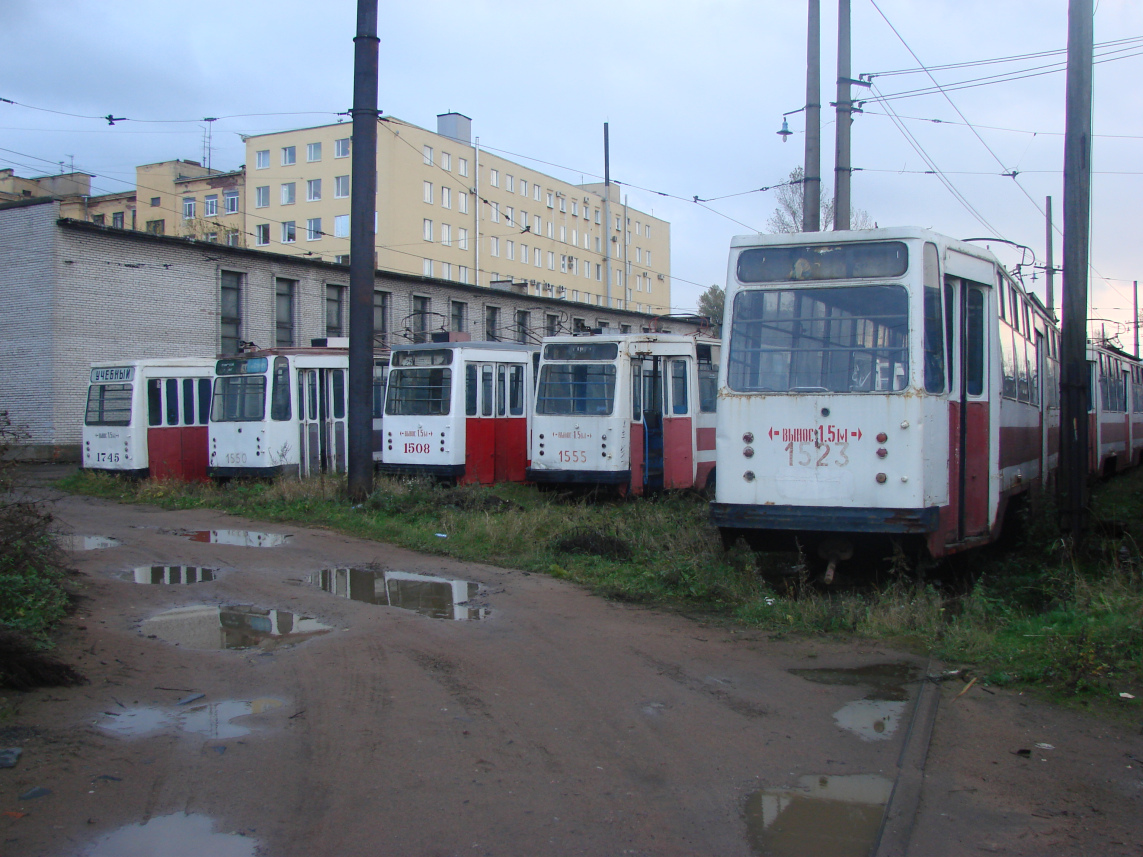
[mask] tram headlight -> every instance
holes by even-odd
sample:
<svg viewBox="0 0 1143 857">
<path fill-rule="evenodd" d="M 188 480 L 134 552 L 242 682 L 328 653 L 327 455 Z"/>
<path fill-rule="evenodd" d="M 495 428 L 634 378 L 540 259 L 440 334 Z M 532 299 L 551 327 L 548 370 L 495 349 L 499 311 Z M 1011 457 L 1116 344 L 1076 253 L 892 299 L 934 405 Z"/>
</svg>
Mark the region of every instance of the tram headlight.
<svg viewBox="0 0 1143 857">
<path fill-rule="evenodd" d="M 752 444 L 754 441 L 754 436 L 752 432 L 747 432 L 743 434 L 742 439 L 743 443 L 748 444 Z"/>
<path fill-rule="evenodd" d="M 886 443 L 888 437 L 885 432 L 881 432 L 877 434 L 876 439 L 878 443 Z"/>
<path fill-rule="evenodd" d="M 884 473 L 878 473 L 875 478 L 878 484 L 882 484 L 886 483 L 887 479 L 887 475 Z"/>
<path fill-rule="evenodd" d="M 753 471 L 746 471 L 743 476 L 744 480 L 748 482 L 752 482 L 755 481 L 756 476 Z"/>
<path fill-rule="evenodd" d="M 748 458 L 752 458 L 754 455 L 754 450 L 751 446 L 744 447 L 743 453 L 744 457 Z"/>
</svg>

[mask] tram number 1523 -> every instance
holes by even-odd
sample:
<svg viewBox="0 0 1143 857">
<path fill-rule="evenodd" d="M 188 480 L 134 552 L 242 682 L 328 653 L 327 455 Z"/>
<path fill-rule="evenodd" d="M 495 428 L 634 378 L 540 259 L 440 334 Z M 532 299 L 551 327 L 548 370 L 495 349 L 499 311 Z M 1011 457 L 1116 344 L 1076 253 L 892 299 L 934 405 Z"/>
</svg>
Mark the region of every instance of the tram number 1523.
<svg viewBox="0 0 1143 857">
<path fill-rule="evenodd" d="M 788 466 L 817 467 L 835 466 L 840 467 L 848 466 L 849 461 L 847 453 L 848 442 L 841 442 L 833 444 L 818 442 L 803 442 L 795 443 L 791 441 L 783 449 L 788 455 Z"/>
</svg>

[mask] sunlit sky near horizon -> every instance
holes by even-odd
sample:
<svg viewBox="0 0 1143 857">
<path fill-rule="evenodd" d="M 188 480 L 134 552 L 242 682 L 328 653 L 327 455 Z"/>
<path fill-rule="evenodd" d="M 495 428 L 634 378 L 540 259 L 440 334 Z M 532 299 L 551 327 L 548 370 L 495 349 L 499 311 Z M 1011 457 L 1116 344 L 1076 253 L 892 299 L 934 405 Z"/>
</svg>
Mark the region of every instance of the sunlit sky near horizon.
<svg viewBox="0 0 1143 857">
<path fill-rule="evenodd" d="M 603 175 L 603 122 L 609 122 L 612 178 L 624 183 L 632 205 L 671 222 L 672 304 L 677 311 L 693 310 L 704 287 L 724 283 L 731 236 L 764 230 L 776 203 L 774 191 L 751 192 L 783 182 L 803 158 L 804 113 L 791 113 L 789 142 L 777 136 L 783 115 L 805 104 L 806 4 L 789 0 L 622 0 L 551 4 L 505 0 L 439 0 L 431 4 L 380 4 L 380 108 L 387 114 L 435 130 L 436 114 L 455 110 L 471 117 L 482 146 L 568 181 L 597 181 Z M 355 1 L 316 4 L 285 0 L 184 4 L 74 0 L 5 0 L 0 9 L 6 48 L 0 55 L 0 97 L 18 104 L 0 103 L 0 164 L 26 176 L 57 172 L 60 164 L 94 174 L 93 193 L 131 188 L 136 165 L 172 159 L 203 160 L 205 116 L 213 116 L 212 166 L 232 170 L 245 161 L 241 135 L 330 123 L 351 106 Z M 1051 195 L 1057 228 L 1061 223 L 1067 0 L 852 0 L 852 76 L 880 72 L 853 127 L 853 204 L 880 225 L 921 225 L 955 237 L 998 237 L 1029 246 L 1042 266 L 1045 244 L 1044 199 Z M 1095 71 L 1090 314 L 1093 319 L 1129 320 L 1132 282 L 1143 277 L 1143 243 L 1134 232 L 1143 174 L 1139 154 L 1143 140 L 1143 2 L 1097 0 L 1094 26 L 1097 46 Z M 832 190 L 837 4 L 822 2 L 822 173 Z M 933 86 L 925 73 L 886 75 L 923 64 L 946 90 L 882 101 L 881 97 Z M 942 65 L 1042 53 L 1008 63 L 949 68 Z M 992 248 L 1010 266 L 1021 254 L 998 242 Z M 97 117 L 110 114 L 128 118 L 112 126 Z M 1062 263 L 1062 237 L 1056 232 L 1055 262 Z M 1030 285 L 1043 296 L 1043 272 Z M 931 171 L 939 170 L 963 202 Z"/>
</svg>

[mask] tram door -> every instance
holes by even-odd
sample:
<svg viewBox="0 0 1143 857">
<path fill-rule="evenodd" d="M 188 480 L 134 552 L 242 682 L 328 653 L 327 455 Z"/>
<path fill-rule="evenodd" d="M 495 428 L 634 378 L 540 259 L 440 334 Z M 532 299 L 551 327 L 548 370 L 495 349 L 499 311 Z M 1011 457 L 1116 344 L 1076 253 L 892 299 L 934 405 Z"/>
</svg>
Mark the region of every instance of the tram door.
<svg viewBox="0 0 1143 857">
<path fill-rule="evenodd" d="M 674 357 L 664 361 L 663 434 L 663 487 L 669 489 L 686 488 L 692 486 L 694 481 L 693 424 L 691 413 L 693 394 L 691 382 L 691 362 L 688 358 Z"/>
<path fill-rule="evenodd" d="M 990 376 L 986 330 L 988 292 L 984 287 L 966 280 L 959 280 L 959 294 L 960 319 L 958 340 L 961 344 L 961 369 L 958 402 L 952 403 L 958 416 L 954 423 L 956 437 L 952 438 L 957 454 L 958 472 L 952 475 L 957 486 L 958 520 L 958 541 L 988 533 L 990 528 L 989 511 L 991 394 L 988 381 Z"/>
<path fill-rule="evenodd" d="M 300 444 L 299 469 L 301 477 L 327 472 L 346 472 L 346 388 L 345 369 L 298 368 L 298 389 L 299 440 Z"/>
<path fill-rule="evenodd" d="M 643 360 L 643 484 L 644 490 L 658 490 L 664 488 L 664 407 L 663 384 L 665 359 L 658 356 L 649 356 Z"/>
<path fill-rule="evenodd" d="M 465 461 L 464 483 L 488 484 L 523 481 L 527 462 L 527 421 L 525 411 L 525 368 L 523 364 L 487 363 L 480 364 L 468 363 L 465 367 L 466 386 Z"/>
</svg>

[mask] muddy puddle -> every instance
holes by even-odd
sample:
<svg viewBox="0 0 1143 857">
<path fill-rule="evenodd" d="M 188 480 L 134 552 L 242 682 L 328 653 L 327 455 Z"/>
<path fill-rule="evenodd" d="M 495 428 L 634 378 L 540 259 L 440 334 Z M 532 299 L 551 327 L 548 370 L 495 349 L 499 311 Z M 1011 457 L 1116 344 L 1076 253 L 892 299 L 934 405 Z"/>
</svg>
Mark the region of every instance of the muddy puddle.
<svg viewBox="0 0 1143 857">
<path fill-rule="evenodd" d="M 465 580 L 444 578 L 399 571 L 385 571 L 357 568 L 332 568 L 313 573 L 309 579 L 310 584 L 337 596 L 367 603 L 401 608 L 437 619 L 454 620 L 478 620 L 488 616 L 488 608 L 470 605 L 469 601 L 479 592 L 479 585 Z"/>
<path fill-rule="evenodd" d="M 181 565 L 154 565 L 137 567 L 128 573 L 127 579 L 137 584 L 154 585 L 186 585 L 215 580 L 219 574 L 219 569 L 215 568 Z"/>
<path fill-rule="evenodd" d="M 796 787 L 788 789 L 768 789 L 755 792 L 747 798 L 744 810 L 748 840 L 753 853 L 760 857 L 864 857 L 871 853 L 877 839 L 885 806 L 891 794 L 892 781 L 876 775 L 863 774 L 840 776 L 803 776 Z"/>
<path fill-rule="evenodd" d="M 98 724 L 101 729 L 123 737 L 137 737 L 168 729 L 200 735 L 212 739 L 228 739 L 251 734 L 252 727 L 233 722 L 240 718 L 273 710 L 283 706 L 282 700 L 266 697 L 252 700 L 228 700 L 182 708 L 166 709 L 143 707 L 104 712 L 104 719 Z"/>
<path fill-rule="evenodd" d="M 181 537 L 196 542 L 231 546 L 254 547 L 276 547 L 286 544 L 293 535 L 245 530 L 229 529 L 195 530 L 179 529 L 177 530 L 160 530 L 160 532 Z"/>
<path fill-rule="evenodd" d="M 251 606 L 231 605 L 194 605 L 167 611 L 144 621 L 140 629 L 145 636 L 153 636 L 166 642 L 194 649 L 243 649 L 257 647 L 265 649 L 302 642 L 315 636 L 329 632 L 331 628 L 313 618 L 277 609 L 262 609 Z"/>
<path fill-rule="evenodd" d="M 837 726 L 867 741 L 889 740 L 899 728 L 909 697 L 908 683 L 915 680 L 920 670 L 913 664 L 899 662 L 852 668 L 790 669 L 791 673 L 810 681 L 826 684 L 867 688 L 865 698 L 847 704 L 833 714 Z"/>
<path fill-rule="evenodd" d="M 215 857 L 255 857 L 258 841 L 238 834 L 214 833 L 214 823 L 209 817 L 195 814 L 175 813 L 167 816 L 154 817 L 143 823 L 123 827 L 99 839 L 93 847 L 83 852 L 89 857 L 201 857 L 206 854 Z"/>
<path fill-rule="evenodd" d="M 100 535 L 87 535 L 70 534 L 57 536 L 61 548 L 70 551 L 85 551 L 106 549 L 122 545 L 121 541 L 112 537 Z"/>
</svg>

